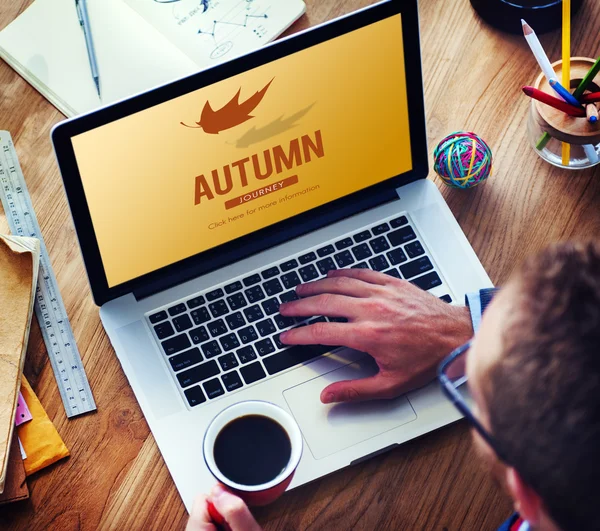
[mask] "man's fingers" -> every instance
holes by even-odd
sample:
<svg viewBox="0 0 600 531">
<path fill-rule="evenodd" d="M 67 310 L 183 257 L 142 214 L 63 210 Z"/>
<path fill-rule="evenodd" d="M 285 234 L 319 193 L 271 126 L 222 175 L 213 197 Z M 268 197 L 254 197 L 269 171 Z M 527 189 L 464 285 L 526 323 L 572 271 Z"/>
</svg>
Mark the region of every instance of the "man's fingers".
<svg viewBox="0 0 600 531">
<path fill-rule="evenodd" d="M 343 277 L 361 280 L 361 281 L 382 286 L 390 284 L 395 280 L 398 280 L 390 276 L 370 269 L 365 269 L 358 268 L 354 269 L 342 269 L 330 270 L 328 273 L 328 278 L 334 278 Z"/>
<path fill-rule="evenodd" d="M 319 322 L 314 324 L 292 329 L 281 334 L 280 339 L 284 344 L 293 345 L 315 345 L 344 346 L 360 350 L 358 343 L 354 340 L 358 335 L 350 324 L 338 323 Z"/>
<path fill-rule="evenodd" d="M 345 276 L 334 276 L 303 284 L 298 285 L 295 290 L 300 297 L 309 297 L 326 293 L 336 294 L 361 298 L 376 295 L 381 290 L 376 285 L 353 278 Z"/>
<path fill-rule="evenodd" d="M 216 531 L 216 528 L 212 522 L 208 513 L 208 505 L 206 496 L 200 494 L 195 498 L 188 522 L 186 527 L 186 531 Z"/>
<path fill-rule="evenodd" d="M 261 531 L 261 528 L 255 520 L 246 504 L 238 497 L 232 494 L 221 485 L 217 485 L 211 490 L 210 499 L 217 510 L 223 517 L 230 527 L 232 531 Z"/>
<path fill-rule="evenodd" d="M 324 293 L 319 295 L 282 304 L 279 309 L 281 314 L 285 316 L 305 317 L 325 315 L 324 316 L 354 318 L 358 313 L 357 303 L 358 299 L 341 295 Z"/>
<path fill-rule="evenodd" d="M 377 375 L 363 379 L 339 381 L 329 385 L 321 393 L 320 399 L 324 403 L 355 402 L 376 399 L 388 399 L 393 398 L 399 395 L 399 388 L 397 380 L 388 379 L 378 373 Z"/>
</svg>

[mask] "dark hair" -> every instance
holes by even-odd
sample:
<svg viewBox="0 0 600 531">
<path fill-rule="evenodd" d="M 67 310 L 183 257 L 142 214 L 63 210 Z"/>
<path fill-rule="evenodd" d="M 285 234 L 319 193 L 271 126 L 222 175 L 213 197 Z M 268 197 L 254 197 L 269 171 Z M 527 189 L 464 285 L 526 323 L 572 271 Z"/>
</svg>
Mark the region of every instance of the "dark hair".
<svg viewBox="0 0 600 531">
<path fill-rule="evenodd" d="M 600 529 L 600 245 L 596 243 L 580 244 L 563 243 L 554 245 L 527 261 L 514 279 L 519 293 L 515 305 L 515 311 L 504 333 L 502 359 L 490 369 L 486 399 L 492 431 L 507 459 L 526 483 L 538 493 L 551 517 L 563 531 Z"/>
</svg>

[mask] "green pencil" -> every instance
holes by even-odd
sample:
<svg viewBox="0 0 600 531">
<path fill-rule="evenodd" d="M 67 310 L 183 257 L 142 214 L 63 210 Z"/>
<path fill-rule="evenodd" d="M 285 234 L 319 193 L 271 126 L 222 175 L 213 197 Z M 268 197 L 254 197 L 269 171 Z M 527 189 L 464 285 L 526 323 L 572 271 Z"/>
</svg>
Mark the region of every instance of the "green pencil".
<svg viewBox="0 0 600 531">
<path fill-rule="evenodd" d="M 600 71 L 600 57 L 598 59 L 585 76 L 582 80 L 577 88 L 573 94 L 574 97 L 579 100 L 583 94 L 587 87 L 593 80 Z"/>
</svg>

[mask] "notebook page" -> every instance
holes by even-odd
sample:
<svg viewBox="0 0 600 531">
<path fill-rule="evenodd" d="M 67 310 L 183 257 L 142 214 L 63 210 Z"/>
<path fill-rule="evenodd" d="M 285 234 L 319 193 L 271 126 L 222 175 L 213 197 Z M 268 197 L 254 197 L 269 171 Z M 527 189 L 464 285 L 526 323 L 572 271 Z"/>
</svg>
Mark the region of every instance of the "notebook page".
<svg viewBox="0 0 600 531">
<path fill-rule="evenodd" d="M 0 33 L 0 54 L 6 61 L 67 116 L 83 113 L 199 70 L 193 62 L 120 0 L 87 0 L 100 77 L 102 101 L 98 96 L 91 74 L 83 32 L 78 19 L 74 0 L 36 0 L 28 9 Z"/>
</svg>

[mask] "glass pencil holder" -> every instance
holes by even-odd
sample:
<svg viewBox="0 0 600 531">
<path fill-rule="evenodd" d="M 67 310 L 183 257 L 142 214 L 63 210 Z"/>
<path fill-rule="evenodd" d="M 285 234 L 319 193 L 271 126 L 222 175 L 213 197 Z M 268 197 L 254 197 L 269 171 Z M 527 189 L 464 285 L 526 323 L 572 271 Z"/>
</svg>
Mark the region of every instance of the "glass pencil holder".
<svg viewBox="0 0 600 531">
<path fill-rule="evenodd" d="M 527 134 L 529 141 L 536 152 L 542 159 L 558 167 L 569 169 L 583 169 L 592 167 L 600 163 L 600 120 L 594 123 L 589 122 L 587 117 L 574 117 L 532 98 L 530 108 L 527 129 Z M 594 64 L 595 60 L 588 58 L 576 57 L 571 59 L 571 81 L 570 86 L 571 92 L 577 87 L 583 78 Z M 557 96 L 542 72 L 535 82 L 534 87 L 551 95 Z M 600 74 L 589 85 L 586 92 L 600 92 Z M 552 65 L 560 82 L 562 78 L 562 61 L 557 61 Z M 564 160 L 569 161 L 565 165 Z"/>
</svg>

